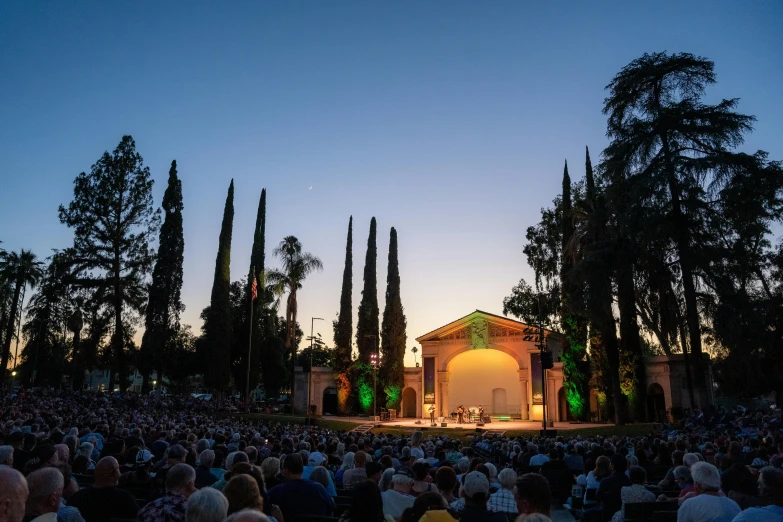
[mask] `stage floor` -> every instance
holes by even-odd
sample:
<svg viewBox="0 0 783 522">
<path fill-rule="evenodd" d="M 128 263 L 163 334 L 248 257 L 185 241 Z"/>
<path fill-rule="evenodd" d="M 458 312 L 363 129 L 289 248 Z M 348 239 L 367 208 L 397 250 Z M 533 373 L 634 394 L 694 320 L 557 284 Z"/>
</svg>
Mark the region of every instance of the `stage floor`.
<svg viewBox="0 0 783 522">
<path fill-rule="evenodd" d="M 373 422 L 371 418 L 343 417 L 331 417 L 327 418 L 341 421 L 360 422 L 368 425 L 372 424 L 377 427 L 413 429 L 419 429 L 423 428 L 445 430 L 463 430 L 474 431 L 478 427 L 476 423 L 470 423 L 458 424 L 449 422 L 445 428 L 438 425 L 432 427 L 428 420 L 422 419 L 405 418 L 380 422 Z M 522 430 L 537 431 L 542 429 L 542 421 L 498 421 L 484 424 L 481 429 L 492 431 Z M 582 423 L 578 424 L 567 422 L 554 422 L 554 426 L 549 428 L 560 431 L 575 430 L 614 426 L 611 424 L 604 424 Z M 418 425 L 417 420 L 421 421 Z"/>
</svg>

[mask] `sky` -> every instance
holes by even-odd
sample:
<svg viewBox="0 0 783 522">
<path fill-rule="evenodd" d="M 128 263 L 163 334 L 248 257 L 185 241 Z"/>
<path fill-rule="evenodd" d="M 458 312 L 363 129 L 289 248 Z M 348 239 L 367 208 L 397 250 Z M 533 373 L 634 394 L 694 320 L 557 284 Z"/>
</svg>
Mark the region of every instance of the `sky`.
<svg viewBox="0 0 783 522">
<path fill-rule="evenodd" d="M 73 179 L 130 133 L 155 180 L 155 204 L 160 205 L 171 160 L 176 159 L 183 185 L 185 245 L 183 321 L 198 330 L 200 310 L 208 304 L 226 190 L 232 177 L 236 187 L 231 269 L 233 280 L 247 274 L 260 189 L 267 188 L 267 253 L 288 234 L 299 238 L 305 250 L 321 258 L 325 269 L 308 277 L 299 295 L 299 321 L 308 336 L 312 317 L 325 318 L 314 327 L 330 344 L 339 304 L 348 219 L 354 216 L 353 297 L 355 329 L 370 218 L 378 221 L 378 295 L 383 310 L 390 226 L 398 231 L 402 298 L 407 320 L 408 348 L 416 346 L 415 338 L 479 309 L 501 315 L 503 299 L 520 279 L 533 275 L 522 252 L 525 232 L 560 190 L 564 160 L 574 181 L 584 176 L 584 148 L 589 145 L 594 163 L 607 143 L 602 108 L 606 85 L 622 67 L 645 52 L 688 52 L 714 60 L 719 83 L 708 90 L 707 101 L 740 97 L 739 109 L 759 118 L 743 149 L 766 149 L 774 159 L 783 159 L 783 2 L 775 0 L 618 2 L 400 1 L 71 2 L 4 0 L 0 5 L 0 234 L 5 250 L 31 249 L 42 258 L 72 243 L 72 232 L 58 221 L 57 208 L 72 199 Z M 266 267 L 279 266 L 268 253 Z"/>
</svg>

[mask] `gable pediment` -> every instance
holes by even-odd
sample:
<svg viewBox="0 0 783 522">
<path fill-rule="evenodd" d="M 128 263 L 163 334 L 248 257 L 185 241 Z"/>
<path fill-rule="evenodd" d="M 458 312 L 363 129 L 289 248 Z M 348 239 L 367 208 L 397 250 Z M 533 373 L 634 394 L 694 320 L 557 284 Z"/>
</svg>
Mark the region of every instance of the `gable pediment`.
<svg viewBox="0 0 783 522">
<path fill-rule="evenodd" d="M 416 339 L 420 343 L 436 341 L 440 344 L 462 344 L 471 345 L 475 348 L 486 348 L 489 344 L 513 341 L 533 341 L 537 333 L 537 327 L 504 317 L 477 310 L 472 313 L 453 322 L 443 326 Z"/>
</svg>

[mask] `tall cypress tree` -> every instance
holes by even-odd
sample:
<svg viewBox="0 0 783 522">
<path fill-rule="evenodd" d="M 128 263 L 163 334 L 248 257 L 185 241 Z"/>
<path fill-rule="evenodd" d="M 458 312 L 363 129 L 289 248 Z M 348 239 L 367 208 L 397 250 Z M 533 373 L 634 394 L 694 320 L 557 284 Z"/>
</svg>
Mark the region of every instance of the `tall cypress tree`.
<svg viewBox="0 0 783 522">
<path fill-rule="evenodd" d="M 266 204 L 266 189 L 264 188 L 261 193 L 256 218 L 247 285 L 245 295 L 245 301 L 250 307 L 253 279 L 258 281 L 258 298 L 252 303 L 253 309 L 253 316 L 252 325 L 247 325 L 248 316 L 244 322 L 245 328 L 241 335 L 245 335 L 245 341 L 240 344 L 244 349 L 240 359 L 242 363 L 236 379 L 238 389 L 244 391 L 246 386 L 248 357 L 247 345 L 250 333 L 252 327 L 252 347 L 250 351 L 250 389 L 255 388 L 258 384 L 260 372 L 262 341 L 262 331 L 263 313 L 266 302 L 266 296 L 262 285 L 262 281 L 265 265 L 265 226 Z"/>
<path fill-rule="evenodd" d="M 179 327 L 179 317 L 184 308 L 181 297 L 183 275 L 184 241 L 182 212 L 183 208 L 182 187 L 178 174 L 176 159 L 171 164 L 167 188 L 162 201 L 164 220 L 160 230 L 158 254 L 152 276 L 145 322 L 145 330 L 141 347 L 141 359 L 150 365 L 141 365 L 145 370 L 151 367 L 157 371 L 156 397 L 158 398 L 169 357 L 172 352 L 172 341 Z M 146 393 L 148 387 L 149 371 L 143 371 L 143 384 L 142 391 Z"/>
<path fill-rule="evenodd" d="M 206 334 L 207 368 L 204 378 L 206 386 L 222 390 L 229 385 L 231 372 L 230 357 L 232 325 L 230 290 L 230 256 L 234 211 L 233 203 L 234 195 L 234 184 L 232 179 L 229 187 L 225 205 L 219 241 L 210 305 L 206 319 L 204 329 Z"/>
<path fill-rule="evenodd" d="M 333 324 L 334 330 L 334 342 L 336 351 L 335 364 L 335 369 L 338 373 L 344 371 L 350 366 L 351 360 L 352 314 L 352 215 L 349 219 L 349 223 L 346 246 L 345 265 L 343 274 L 342 287 L 340 301 L 340 308 L 338 318 Z"/>
<path fill-rule="evenodd" d="M 388 408 L 398 409 L 404 382 L 404 357 L 407 343 L 406 328 L 406 320 L 401 300 L 397 232 L 393 226 L 390 232 L 390 240 L 388 260 L 387 284 L 381 336 L 381 351 L 383 356 L 382 363 L 381 378 L 386 396 L 386 404 Z"/>
<path fill-rule="evenodd" d="M 377 278 L 376 267 L 377 257 L 376 234 L 376 220 L 373 216 L 370 226 L 364 270 L 364 285 L 362 293 L 362 298 L 359 308 L 356 339 L 359 353 L 359 360 L 364 363 L 369 363 L 371 354 L 377 352 L 379 340 L 379 309 L 377 295 Z"/>
</svg>

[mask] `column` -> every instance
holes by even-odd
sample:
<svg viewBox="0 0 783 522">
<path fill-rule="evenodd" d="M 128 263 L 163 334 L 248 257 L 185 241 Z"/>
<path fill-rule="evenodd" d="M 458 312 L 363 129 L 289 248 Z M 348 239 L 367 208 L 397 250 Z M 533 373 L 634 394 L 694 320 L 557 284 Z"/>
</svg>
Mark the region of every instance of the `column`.
<svg viewBox="0 0 783 522">
<path fill-rule="evenodd" d="M 547 394 L 546 398 L 547 404 L 547 420 L 553 422 L 557 420 L 558 403 L 558 399 L 555 380 L 547 378 Z"/>
<path fill-rule="evenodd" d="M 520 406 L 521 420 L 530 420 L 530 405 L 528 395 L 528 369 L 518 370 L 520 385 Z"/>
<path fill-rule="evenodd" d="M 449 417 L 449 372 L 438 372 L 438 381 L 440 385 L 440 402 L 438 411 L 436 412 L 436 416 Z"/>
</svg>

